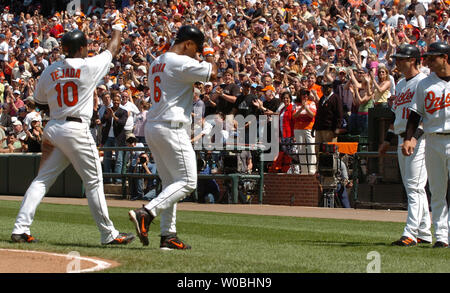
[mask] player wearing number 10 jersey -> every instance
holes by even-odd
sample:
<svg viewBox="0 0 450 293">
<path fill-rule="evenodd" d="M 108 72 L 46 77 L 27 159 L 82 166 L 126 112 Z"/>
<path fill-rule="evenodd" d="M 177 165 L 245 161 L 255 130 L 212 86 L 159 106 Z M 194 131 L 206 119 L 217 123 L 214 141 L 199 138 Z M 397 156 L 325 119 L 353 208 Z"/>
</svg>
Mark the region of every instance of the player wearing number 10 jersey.
<svg viewBox="0 0 450 293">
<path fill-rule="evenodd" d="M 62 47 L 66 54 L 66 58 L 51 65 L 44 70 L 40 77 L 34 93 L 34 98 L 41 108 L 46 106 L 50 111 L 50 120 L 44 129 L 41 161 L 38 174 L 29 187 L 25 195 L 15 223 L 11 238 L 13 242 L 34 242 L 30 229 L 37 206 L 62 171 L 71 163 L 83 181 L 90 209 L 101 235 L 101 244 L 126 244 L 134 240 L 134 235 L 117 231 L 109 217 L 103 188 L 102 171 L 97 148 L 89 129 L 89 125 L 93 111 L 93 94 L 97 84 L 108 71 L 113 57 L 117 52 L 120 45 L 121 28 L 113 25 L 112 38 L 106 51 L 94 57 L 87 58 L 87 39 L 82 31 L 76 30 L 66 33 L 62 38 Z"/>
</svg>

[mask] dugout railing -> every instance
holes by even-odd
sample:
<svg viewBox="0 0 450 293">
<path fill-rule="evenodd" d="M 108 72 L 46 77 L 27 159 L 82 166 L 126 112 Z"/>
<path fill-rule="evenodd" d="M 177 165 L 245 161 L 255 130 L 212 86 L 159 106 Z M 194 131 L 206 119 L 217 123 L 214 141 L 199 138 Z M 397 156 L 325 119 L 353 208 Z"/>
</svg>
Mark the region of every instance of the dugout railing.
<svg viewBox="0 0 450 293">
<path fill-rule="evenodd" d="M 198 179 L 216 179 L 229 180 L 231 183 L 231 190 L 233 203 L 238 203 L 239 193 L 239 184 L 241 180 L 253 179 L 258 181 L 258 203 L 262 204 L 264 189 L 264 171 L 263 160 L 261 160 L 262 150 L 258 148 L 240 147 L 234 147 L 232 148 L 228 148 L 224 151 L 238 153 L 244 151 L 256 151 L 259 158 L 259 166 L 257 174 L 234 173 L 226 174 L 197 174 Z M 127 186 L 126 182 L 131 178 L 157 179 L 159 185 L 161 182 L 158 174 L 128 173 L 127 168 L 128 163 L 126 152 L 141 151 L 150 154 L 151 152 L 148 147 L 99 147 L 98 149 L 103 152 L 110 151 L 118 152 L 122 151 L 123 160 L 121 173 L 117 173 L 103 172 L 103 178 L 121 179 L 122 191 L 122 197 L 126 200 L 128 197 Z M 208 151 L 206 150 L 195 150 L 197 152 Z M 196 197 L 196 192 L 194 192 L 194 197 Z"/>
<path fill-rule="evenodd" d="M 352 155 L 346 155 L 351 159 L 346 162 L 348 162 L 349 176 L 353 182 L 353 187 L 349 195 L 353 198 L 354 208 L 363 205 L 379 206 L 383 205 L 375 200 L 374 189 L 375 185 L 380 183 L 378 182 L 384 178 L 380 174 L 370 173 L 370 170 L 362 171 L 368 166 L 365 166 L 370 159 L 380 159 L 379 152 L 359 151 Z M 247 174 L 239 173 L 223 174 L 219 173 L 213 174 L 198 174 L 198 179 L 212 179 L 229 180 L 231 183 L 231 188 L 233 203 L 238 203 L 239 181 L 247 179 L 251 179 L 258 180 L 258 203 L 262 205 L 264 190 L 264 172 L 267 168 L 262 160 L 259 160 L 258 174 Z M 127 188 L 126 181 L 131 178 L 157 179 L 160 182 L 158 174 L 154 174 L 130 173 L 126 171 L 128 162 L 124 160 L 121 173 L 103 173 L 103 178 L 118 178 L 122 179 L 122 197 L 127 199 Z M 122 155 L 126 158 L 126 152 L 135 151 L 144 151 L 150 153 L 149 147 L 100 147 L 99 151 L 123 151 Z M 361 201 L 359 196 L 361 184 L 367 184 L 370 186 L 368 202 Z M 387 152 L 381 158 L 397 158 L 397 152 Z M 308 152 L 295 152 L 293 155 L 301 156 L 316 155 L 316 153 L 312 154 Z M 289 143 L 294 146 L 309 145 L 312 143 Z M 229 151 L 238 152 L 244 150 L 253 150 L 251 149 L 234 149 Z M 313 143 L 311 144 L 319 147 L 320 143 Z M 307 161 L 306 165 L 312 165 L 313 163 Z M 319 171 L 318 161 L 315 164 Z M 201 152 L 206 150 L 198 150 L 195 152 Z M 262 152 L 258 151 L 260 157 Z M 363 144 L 363 149 L 366 147 Z"/>
</svg>

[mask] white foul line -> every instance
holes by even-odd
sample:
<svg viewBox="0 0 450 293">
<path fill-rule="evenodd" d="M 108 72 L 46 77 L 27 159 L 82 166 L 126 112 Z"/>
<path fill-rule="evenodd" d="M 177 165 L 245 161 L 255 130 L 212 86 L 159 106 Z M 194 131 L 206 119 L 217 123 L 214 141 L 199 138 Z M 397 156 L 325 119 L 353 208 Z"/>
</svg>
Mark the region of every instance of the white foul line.
<svg viewBox="0 0 450 293">
<path fill-rule="evenodd" d="M 84 273 L 98 271 L 106 269 L 112 266 L 111 265 L 111 264 L 105 261 L 94 259 L 92 258 L 73 255 L 69 256 L 71 257 L 81 261 L 88 261 L 96 264 L 96 266 L 91 268 L 79 270 L 75 272 L 79 273 Z M 47 255 L 52 256 L 65 257 L 66 259 L 67 255 L 65 254 L 52 253 L 40 251 L 25 250 L 5 249 L 0 248 L 0 251 L 7 251 L 25 253 L 30 253 Z"/>
</svg>

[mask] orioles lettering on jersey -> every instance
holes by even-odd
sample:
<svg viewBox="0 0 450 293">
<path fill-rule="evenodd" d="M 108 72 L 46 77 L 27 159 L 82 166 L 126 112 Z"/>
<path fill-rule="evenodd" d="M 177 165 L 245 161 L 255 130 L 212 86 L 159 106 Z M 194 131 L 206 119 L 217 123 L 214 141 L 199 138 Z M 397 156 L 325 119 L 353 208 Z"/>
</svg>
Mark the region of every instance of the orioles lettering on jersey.
<svg viewBox="0 0 450 293">
<path fill-rule="evenodd" d="M 53 81 L 55 81 L 62 78 L 77 78 L 79 79 L 81 74 L 81 70 L 79 69 L 75 70 L 74 68 L 67 68 L 65 69 L 57 70 L 53 72 L 50 73 L 51 76 Z"/>
<path fill-rule="evenodd" d="M 409 87 L 406 92 L 403 92 L 396 97 L 395 100 L 395 108 L 402 105 L 407 104 L 411 102 L 413 97 L 415 93 L 415 91 L 410 91 Z"/>
<path fill-rule="evenodd" d="M 445 96 L 445 92 L 440 96 L 436 96 L 435 92 L 432 91 L 428 91 L 425 98 L 425 103 L 424 105 L 426 112 L 432 114 L 437 111 L 445 108 L 450 106 L 450 93 L 446 94 Z"/>
</svg>

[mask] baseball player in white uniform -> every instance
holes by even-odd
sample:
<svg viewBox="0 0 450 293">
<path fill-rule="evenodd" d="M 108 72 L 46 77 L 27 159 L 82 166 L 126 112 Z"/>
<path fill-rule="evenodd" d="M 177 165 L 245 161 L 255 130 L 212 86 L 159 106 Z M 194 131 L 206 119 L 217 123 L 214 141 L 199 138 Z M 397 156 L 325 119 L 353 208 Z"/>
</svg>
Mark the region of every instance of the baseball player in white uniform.
<svg viewBox="0 0 450 293">
<path fill-rule="evenodd" d="M 203 33 L 195 27 L 186 25 L 181 27 L 178 31 L 172 47 L 164 54 L 155 59 L 150 66 L 148 79 L 152 100 L 152 108 L 148 111 L 145 132 L 146 141 L 152 153 L 164 188 L 159 195 L 142 208 L 129 211 L 129 217 L 134 224 L 139 237 L 144 246 L 148 246 L 148 231 L 150 223 L 157 215 L 161 216 L 160 225 L 161 233 L 160 248 L 164 250 L 181 249 L 190 249 L 191 247 L 180 240 L 176 233 L 176 203 L 194 191 L 197 184 L 197 176 L 196 157 L 191 143 L 190 128 L 193 99 L 193 86 L 196 81 L 208 82 L 215 79 L 217 75 L 217 67 L 213 62 L 213 56 L 206 57 L 206 62 L 201 62 L 197 58 L 197 53 L 202 52 L 204 37 Z"/>
<path fill-rule="evenodd" d="M 414 140 L 411 139 L 418 126 L 421 116 L 423 120 L 423 130 L 426 136 L 425 160 L 431 194 L 431 199 L 432 221 L 434 226 L 436 242 L 432 247 L 439 248 L 448 248 L 449 238 L 448 205 L 446 198 L 450 166 L 450 68 L 449 61 L 450 47 L 447 43 L 436 42 L 429 45 L 427 52 L 423 56 L 431 72 L 429 76 L 418 83 L 414 97 L 410 107 L 411 111 L 407 122 L 406 131 L 406 136 L 402 148 L 403 155 L 410 156 L 415 153 L 417 146 Z"/>
<path fill-rule="evenodd" d="M 82 179 L 91 212 L 100 232 L 102 244 L 127 244 L 136 237 L 132 234 L 118 232 L 109 218 L 103 187 L 102 170 L 96 145 L 90 131 L 89 126 L 93 112 L 93 93 L 97 84 L 109 70 L 112 59 L 118 51 L 120 44 L 122 24 L 114 24 L 112 38 L 106 50 L 97 56 L 87 58 L 87 40 L 83 32 L 76 30 L 66 33 L 62 38 L 62 46 L 67 55 L 65 59 L 54 63 L 44 70 L 35 89 L 34 98 L 40 108 L 47 106 L 50 112 L 50 120 L 44 130 L 41 162 L 38 174 L 29 187 L 25 195 L 15 223 L 11 238 L 13 242 L 36 242 L 35 238 L 31 236 L 30 229 L 37 207 L 60 173 L 71 163 Z"/>
<path fill-rule="evenodd" d="M 392 242 L 392 245 L 403 246 L 413 246 L 419 243 L 431 243 L 432 237 L 430 229 L 431 225 L 427 195 L 425 190 L 425 186 L 427 182 L 427 173 L 425 165 L 425 140 L 423 135 L 423 131 L 420 127 L 414 139 L 418 142 L 414 152 L 411 156 L 403 156 L 401 149 L 405 135 L 406 124 L 409 113 L 409 107 L 416 89 L 418 82 L 427 76 L 420 72 L 418 68 L 421 56 L 418 48 L 409 44 L 402 44 L 397 48 L 396 53 L 391 57 L 395 58 L 397 68 L 405 76 L 397 82 L 394 103 L 392 109 L 395 114 L 395 119 L 386 136 L 385 141 L 380 147 L 379 152 L 384 154 L 395 135 L 398 135 L 398 160 L 403 183 L 405 188 L 408 200 L 408 215 L 406 225 L 402 236 L 399 240 Z"/>
</svg>

